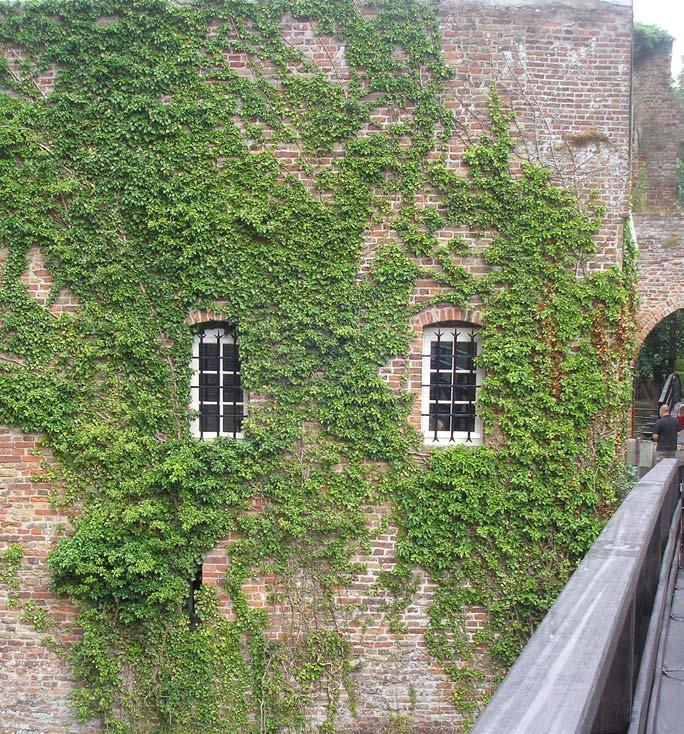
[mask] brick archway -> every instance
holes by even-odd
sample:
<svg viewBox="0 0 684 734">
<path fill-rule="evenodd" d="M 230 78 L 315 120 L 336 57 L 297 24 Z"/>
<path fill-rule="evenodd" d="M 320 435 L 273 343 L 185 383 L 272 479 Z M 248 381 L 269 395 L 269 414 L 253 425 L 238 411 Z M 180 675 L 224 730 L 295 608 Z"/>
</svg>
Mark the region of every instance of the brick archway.
<svg viewBox="0 0 684 734">
<path fill-rule="evenodd" d="M 653 305 L 646 311 L 640 311 L 637 315 L 636 333 L 637 355 L 643 344 L 646 338 L 653 329 L 664 319 L 676 311 L 684 308 L 684 291 L 681 293 L 671 293 L 663 294 L 667 296 L 661 303 Z"/>
<path fill-rule="evenodd" d="M 648 335 L 656 325 L 666 317 L 680 309 L 684 309 L 684 290 L 680 285 L 684 276 L 684 212 L 652 213 L 635 214 L 633 218 L 639 250 L 639 258 L 637 288 L 640 304 L 637 315 L 636 332 L 637 343 L 640 348 Z"/>
</svg>

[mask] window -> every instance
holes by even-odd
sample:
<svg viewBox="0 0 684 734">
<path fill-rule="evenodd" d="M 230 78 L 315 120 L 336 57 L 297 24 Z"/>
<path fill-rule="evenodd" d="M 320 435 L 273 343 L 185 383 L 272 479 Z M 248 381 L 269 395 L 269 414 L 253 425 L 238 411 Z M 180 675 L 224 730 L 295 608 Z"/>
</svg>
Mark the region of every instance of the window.
<svg viewBox="0 0 684 734">
<path fill-rule="evenodd" d="M 242 388 L 237 334 L 235 329 L 222 324 L 208 324 L 194 337 L 192 358 L 193 376 L 191 385 L 192 407 L 198 414 L 192 425 L 193 434 L 201 439 L 222 436 L 242 437 L 241 428 L 245 413 L 245 394 Z"/>
<path fill-rule="evenodd" d="M 426 443 L 442 444 L 459 443 L 480 444 L 482 440 L 482 422 L 476 413 L 477 393 L 482 381 L 482 370 L 476 366 L 475 358 L 479 352 L 478 327 L 466 323 L 425 328 L 424 332 L 422 362 L 422 385 L 421 424 Z"/>
<path fill-rule="evenodd" d="M 191 631 L 195 629 L 199 623 L 199 617 L 196 608 L 196 602 L 197 594 L 202 587 L 203 567 L 200 562 L 196 567 L 194 576 L 189 583 L 189 589 L 188 596 L 186 600 L 186 612 L 189 618 Z"/>
</svg>

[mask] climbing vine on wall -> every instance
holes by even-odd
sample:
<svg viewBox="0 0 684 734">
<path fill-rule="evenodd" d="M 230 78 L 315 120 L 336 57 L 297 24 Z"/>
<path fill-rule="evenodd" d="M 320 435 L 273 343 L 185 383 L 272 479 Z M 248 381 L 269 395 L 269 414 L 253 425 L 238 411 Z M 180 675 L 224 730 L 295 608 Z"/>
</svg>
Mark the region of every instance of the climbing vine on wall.
<svg viewBox="0 0 684 734">
<path fill-rule="evenodd" d="M 601 209 L 581 211 L 572 195 L 550 183 L 548 170 L 526 164 L 520 177 L 509 172 L 509 155 L 513 142 L 508 134 L 508 119 L 495 102 L 492 108 L 493 135 L 465 154 L 472 178 L 466 186 L 460 177 L 437 165 L 432 174 L 443 193 L 448 221 L 489 229 L 494 238 L 485 258 L 495 269 L 478 284 L 486 304 L 487 319 L 481 363 L 487 373 L 477 405 L 487 424 L 496 426 L 503 436 L 501 449 L 460 447 L 431 454 L 428 470 L 405 485 L 399 499 L 405 521 L 400 553 L 406 564 L 420 563 L 441 581 L 431 613 L 428 647 L 458 682 L 463 709 L 475 710 L 485 688 L 492 683 L 490 657 L 512 664 L 520 648 L 564 586 L 572 569 L 591 544 L 616 502 L 616 472 L 625 440 L 623 410 L 629 399 L 630 325 L 634 310 L 634 249 L 627 240 L 623 268 L 577 278 L 576 265 L 593 249 L 592 237 L 600 225 Z M 489 611 L 489 623 L 472 641 L 466 638 L 464 609 L 482 605 Z"/>
<path fill-rule="evenodd" d="M 485 642 L 494 667 L 510 661 L 612 509 L 625 389 L 632 287 L 629 269 L 578 276 L 600 222 L 600 207 L 584 210 L 537 165 L 511 175 L 509 121 L 492 92 L 490 133 L 466 154 L 469 176 L 452 173 L 443 157 L 453 127 L 440 90 L 450 73 L 441 60 L 437 17 L 427 4 L 389 0 L 361 7 L 351 0 L 208 0 L 179 4 L 156 0 L 45 0 L 1 9 L 0 34 L 7 52 L 0 70 L 0 246 L 8 250 L 0 291 L 0 421 L 43 436 L 60 463 L 52 476 L 63 506 L 74 508 L 74 533 L 63 537 L 49 559 L 54 588 L 79 603 L 83 638 L 70 649 L 80 716 L 100 716 L 107 732 L 306 731 L 308 707 L 318 688 L 327 690 L 327 716 L 318 731 L 333 733 L 342 689 L 353 707 L 348 641 L 337 624 L 333 590 L 351 583 L 360 570 L 353 556 L 369 545 L 368 506 L 391 501 L 401 530 L 398 570 L 385 580 L 398 599 L 409 600 L 414 563 L 422 565 L 439 584 L 426 638 L 431 651 L 459 684 L 457 702 L 464 710 L 479 694 Z M 487 306 L 482 361 L 488 376 L 480 401 L 495 442 L 479 449 L 454 448 L 431 453 L 427 467 L 413 459 L 420 441 L 406 421 L 410 397 L 392 392 L 378 376 L 379 367 L 408 349 L 411 288 L 427 271 L 420 258 L 434 258 L 428 274 L 451 290 L 442 300 L 463 304 L 477 294 Z M 189 431 L 190 311 L 219 308 L 239 330 L 245 389 L 264 398 L 250 412 L 243 440 L 195 441 Z M 265 613 L 249 606 L 244 581 L 264 573 L 280 579 L 294 614 L 308 620 L 288 646 L 272 642 Z M 344 44 L 348 78 L 325 75 L 282 35 L 286 13 Z M 190 626 L 184 607 L 190 580 L 206 552 L 231 533 L 226 590 L 232 614 L 224 615 L 212 590 L 204 587 L 196 600 L 200 624 Z M 454 224 L 490 238 L 491 275 L 475 279 L 457 261 L 468 245 L 442 246 L 436 232 Z M 33 300 L 22 279 L 31 247 L 40 247 L 55 283 L 47 305 Z M 399 235 L 374 253 L 370 269 L 358 278 L 366 230 L 376 221 L 389 221 Z M 485 605 L 491 618 L 480 639 L 469 640 L 462 625 L 466 605 Z M 56 316 L 51 308 L 66 291 L 78 300 L 78 309 Z M 430 186 L 442 205 L 419 208 L 415 194 Z M 37 81 L 56 64 L 56 85 L 48 96 Z M 299 176 L 273 153 L 295 148 Z M 367 132 L 374 114 L 390 110 L 383 130 Z M 245 58 L 244 72 L 231 68 L 225 49 Z"/>
</svg>

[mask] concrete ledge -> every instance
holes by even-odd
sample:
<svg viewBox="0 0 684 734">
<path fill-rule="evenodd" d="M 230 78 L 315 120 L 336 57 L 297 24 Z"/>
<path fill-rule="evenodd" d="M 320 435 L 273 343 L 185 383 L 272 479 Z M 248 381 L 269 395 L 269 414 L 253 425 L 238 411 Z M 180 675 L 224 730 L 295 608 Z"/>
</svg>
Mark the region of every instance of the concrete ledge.
<svg viewBox="0 0 684 734">
<path fill-rule="evenodd" d="M 467 5 L 489 5 L 503 7 L 536 7 L 540 8 L 567 7 L 574 10 L 591 9 L 599 8 L 607 6 L 613 6 L 628 9 L 631 17 L 632 4 L 632 0 L 443 0 L 440 4 L 440 9 L 456 7 Z"/>
<path fill-rule="evenodd" d="M 655 586 L 641 574 L 654 560 L 647 552 L 659 549 L 658 569 L 669 530 L 670 522 L 678 496 L 678 460 L 670 459 L 662 461 L 641 480 L 619 508 L 575 572 L 552 608 L 544 619 L 470 734 L 584 734 L 591 731 L 618 647 L 623 644 L 623 633 L 634 611 L 636 588 Z M 637 607 L 644 601 L 637 598 Z"/>
</svg>

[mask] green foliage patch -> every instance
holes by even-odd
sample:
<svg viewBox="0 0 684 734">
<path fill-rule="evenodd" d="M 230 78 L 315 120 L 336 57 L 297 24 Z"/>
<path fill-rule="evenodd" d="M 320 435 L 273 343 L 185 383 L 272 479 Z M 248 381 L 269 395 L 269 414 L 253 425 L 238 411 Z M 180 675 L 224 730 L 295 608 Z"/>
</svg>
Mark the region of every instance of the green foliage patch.
<svg viewBox="0 0 684 734">
<path fill-rule="evenodd" d="M 453 174 L 443 157 L 453 126 L 440 89 L 450 73 L 441 59 L 437 17 L 428 5 L 397 0 L 369 4 L 363 15 L 354 0 L 204 0 L 180 4 L 157 0 L 42 0 L 0 10 L 0 35 L 5 46 L 21 50 L 0 65 L 0 245 L 8 251 L 0 289 L 0 421 L 43 436 L 61 465 L 54 475 L 64 507 L 74 507 L 73 534 L 65 536 L 49 558 L 54 588 L 80 604 L 83 638 L 71 648 L 79 716 L 101 716 L 106 731 L 118 734 L 307 731 L 307 712 L 321 689 L 326 692 L 327 717 L 318 730 L 333 733 L 342 689 L 354 706 L 349 643 L 337 624 L 336 590 L 351 583 L 360 570 L 353 557 L 370 546 L 367 507 L 391 501 L 400 527 L 399 566 L 382 580 L 396 599 L 386 611 L 400 634 L 402 609 L 414 591 L 413 564 L 421 564 L 439 584 L 427 634 L 430 649 L 458 684 L 456 704 L 472 710 L 491 671 L 511 661 L 614 505 L 626 393 L 633 269 L 579 275 L 600 222 L 600 207 L 584 209 L 539 166 L 527 165 L 519 177 L 510 173 L 509 121 L 492 93 L 491 133 L 465 154 L 469 177 Z M 487 312 L 481 361 L 488 375 L 479 399 L 493 445 L 434 451 L 425 466 L 413 458 L 421 440 L 406 422 L 411 397 L 392 392 L 377 374 L 380 367 L 409 349 L 412 285 L 426 274 L 449 288 L 440 302 L 463 305 L 478 295 Z M 219 308 L 239 329 L 244 387 L 265 399 L 251 409 L 242 440 L 198 441 L 190 437 L 190 311 Z M 344 44 L 349 78 L 325 75 L 282 36 L 285 14 Z M 200 624 L 191 626 L 183 608 L 198 562 L 229 533 L 228 615 L 207 585 L 195 599 Z M 249 605 L 245 583 L 264 574 L 273 577 L 301 632 L 290 645 L 270 639 L 266 613 Z M 440 245 L 438 230 L 456 225 L 490 237 L 491 275 L 475 278 L 459 262 L 468 241 Z M 40 248 L 55 284 L 47 304 L 34 301 L 22 277 L 32 247 Z M 377 249 L 368 270 L 360 273 L 365 233 L 377 221 L 386 221 L 400 236 Z M 468 606 L 487 606 L 491 620 L 476 640 L 464 633 Z M 51 308 L 65 291 L 79 299 L 78 309 L 55 316 Z M 58 70 L 54 91 L 45 96 L 36 80 L 54 64 Z M 298 150 L 299 171 L 290 170 L 274 152 L 287 146 Z M 415 194 L 430 186 L 440 206 L 418 207 Z M 377 132 L 364 132 L 376 113 L 396 120 Z M 225 50 L 245 55 L 245 72 L 230 68 Z"/>
<path fill-rule="evenodd" d="M 11 544 L 0 553 L 0 584 L 6 587 L 8 598 L 8 606 L 11 608 L 17 605 L 17 595 L 20 585 L 20 581 L 18 573 L 24 556 L 24 550 L 21 544 Z"/>
<path fill-rule="evenodd" d="M 638 61 L 658 53 L 671 50 L 674 39 L 668 32 L 658 26 L 639 23 L 635 23 L 633 31 L 633 58 Z"/>
</svg>

